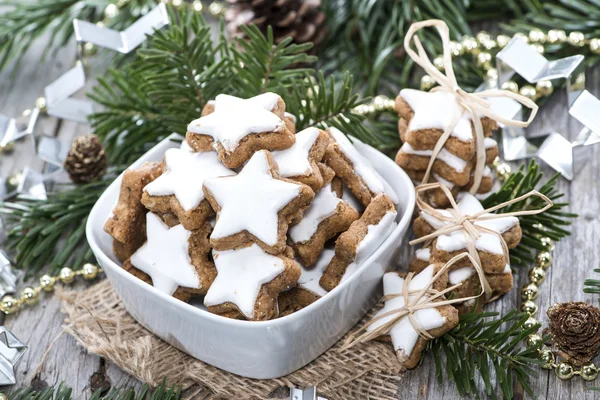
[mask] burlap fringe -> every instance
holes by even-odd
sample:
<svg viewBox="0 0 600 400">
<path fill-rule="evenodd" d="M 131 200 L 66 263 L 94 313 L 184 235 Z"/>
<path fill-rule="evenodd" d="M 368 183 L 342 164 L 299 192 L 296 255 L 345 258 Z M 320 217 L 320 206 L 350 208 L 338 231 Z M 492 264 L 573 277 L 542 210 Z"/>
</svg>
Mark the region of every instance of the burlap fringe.
<svg viewBox="0 0 600 400">
<path fill-rule="evenodd" d="M 198 398 L 267 399 L 280 387 L 297 387 L 318 386 L 319 394 L 331 400 L 352 399 L 396 400 L 402 370 L 391 347 L 385 343 L 373 342 L 358 345 L 346 351 L 340 349 L 343 339 L 317 359 L 300 370 L 282 378 L 267 380 L 257 380 L 245 378 L 223 371 L 199 361 L 164 342 L 139 325 L 125 310 L 109 282 L 105 280 L 81 292 L 70 292 L 60 291 L 56 294 L 63 300 L 63 311 L 66 315 L 65 330 L 90 352 L 109 360 L 131 375 L 154 386 L 160 384 L 165 376 L 168 383 L 181 385 L 188 397 Z"/>
</svg>

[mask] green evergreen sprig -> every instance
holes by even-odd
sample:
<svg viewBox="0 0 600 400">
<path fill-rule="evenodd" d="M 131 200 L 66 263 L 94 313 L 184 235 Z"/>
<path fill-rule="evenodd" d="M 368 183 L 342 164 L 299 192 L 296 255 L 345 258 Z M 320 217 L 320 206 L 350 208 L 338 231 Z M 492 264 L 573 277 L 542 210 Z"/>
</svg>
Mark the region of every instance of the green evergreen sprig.
<svg viewBox="0 0 600 400">
<path fill-rule="evenodd" d="M 589 278 L 584 280 L 584 287 L 583 291 L 584 293 L 593 294 L 600 294 L 600 279 L 594 278 Z M 594 267 L 593 272 L 600 273 L 600 268 L 595 268 Z M 600 304 L 600 297 L 598 300 Z"/>
<path fill-rule="evenodd" d="M 515 383 L 519 383 L 529 395 L 534 396 L 528 378 L 536 374 L 532 366 L 540 364 L 538 350 L 543 344 L 532 347 L 523 348 L 521 344 L 527 336 L 536 332 L 540 326 L 525 328 L 524 325 L 529 316 L 513 310 L 500 318 L 491 318 L 499 315 L 494 312 L 472 313 L 461 316 L 458 326 L 448 333 L 428 343 L 434 359 L 439 383 L 442 383 L 445 377 L 454 382 L 460 395 L 480 397 L 481 391 L 477 381 L 478 376 L 483 383 L 483 391 L 488 397 L 496 398 L 498 390 L 504 399 L 513 399 Z M 494 382 L 492 376 L 496 377 Z"/>
<path fill-rule="evenodd" d="M 553 201 L 553 206 L 544 212 L 539 214 L 519 217 L 520 224 L 523 236 L 518 246 L 510 251 L 511 265 L 524 265 L 534 262 L 534 252 L 548 250 L 540 238 L 547 237 L 555 241 L 571 234 L 566 228 L 571 224 L 571 220 L 578 215 L 564 211 L 570 203 L 558 201 L 564 196 L 555 187 L 560 174 L 555 174 L 546 182 L 542 183 L 543 173 L 536 161 L 532 160 L 528 166 L 523 165 L 505 181 L 500 189 L 481 202 L 485 209 L 526 194 L 534 189 L 545 195 Z M 545 201 L 537 197 L 531 197 L 527 200 L 502 208 L 496 212 L 500 213 L 539 209 L 545 206 Z"/>
</svg>

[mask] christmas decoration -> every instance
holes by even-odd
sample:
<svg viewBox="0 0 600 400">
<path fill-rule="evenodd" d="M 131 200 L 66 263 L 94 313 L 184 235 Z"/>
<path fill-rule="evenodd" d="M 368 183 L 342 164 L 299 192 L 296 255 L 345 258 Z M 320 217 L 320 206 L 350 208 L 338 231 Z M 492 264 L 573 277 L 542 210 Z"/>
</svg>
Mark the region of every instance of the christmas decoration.
<svg viewBox="0 0 600 400">
<path fill-rule="evenodd" d="M 107 156 L 104 150 L 103 146 L 95 135 L 89 135 L 85 136 L 79 136 L 74 139 L 68 154 L 64 163 L 64 167 L 74 183 L 85 183 L 94 181 L 100 179 L 105 173 L 107 166 Z"/>
<path fill-rule="evenodd" d="M 227 30 L 232 37 L 245 37 L 244 32 L 240 29 L 240 25 L 256 25 L 263 33 L 267 33 L 267 27 L 272 25 L 275 42 L 279 43 L 286 38 L 292 38 L 294 42 L 299 44 L 311 42 L 316 46 L 324 39 L 327 33 L 325 19 L 325 15 L 321 10 L 321 0 L 296 1 L 292 0 L 228 0 L 230 7 L 225 13 L 225 18 L 227 22 Z"/>
<path fill-rule="evenodd" d="M 4 252 L 0 251 L 0 298 L 9 293 L 14 293 L 16 290 L 16 282 L 17 278 L 13 272 L 12 269 L 10 260 L 7 257 Z"/>
<path fill-rule="evenodd" d="M 4 326 L 0 326 L 0 386 L 4 386 L 14 384 L 16 383 L 16 379 L 14 371 L 15 366 L 23 356 L 27 347 L 6 328 Z"/>
<path fill-rule="evenodd" d="M 581 366 L 590 362 L 594 356 L 596 356 L 600 350 L 600 309 L 589 304 L 580 302 L 569 302 L 567 303 L 557 303 L 547 310 L 547 314 L 549 318 L 549 331 L 553 339 L 559 350 L 558 355 L 571 364 L 575 366 Z"/>
</svg>

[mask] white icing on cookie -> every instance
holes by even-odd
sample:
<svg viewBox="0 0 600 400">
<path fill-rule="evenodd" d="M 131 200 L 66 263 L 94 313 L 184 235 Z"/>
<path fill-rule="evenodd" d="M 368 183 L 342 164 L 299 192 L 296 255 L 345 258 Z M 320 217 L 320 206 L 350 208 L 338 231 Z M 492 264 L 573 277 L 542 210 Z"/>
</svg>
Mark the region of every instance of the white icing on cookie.
<svg viewBox="0 0 600 400">
<path fill-rule="evenodd" d="M 280 97 L 276 94 L 268 92 L 248 99 L 243 99 L 223 94 L 217 96 L 214 105 L 214 112 L 191 122 L 187 128 L 188 132 L 212 136 L 215 148 L 219 142 L 227 151 L 233 151 L 244 137 L 250 134 L 266 132 L 279 132 L 282 128 L 285 122 L 272 112 Z"/>
<path fill-rule="evenodd" d="M 155 288 L 171 296 L 179 286 L 190 288 L 201 288 L 201 283 L 195 268 L 192 264 L 188 251 L 188 242 L 191 232 L 184 229 L 181 224 L 170 228 L 154 213 L 149 212 L 146 216 L 147 232 L 148 241 L 133 254 L 130 259 L 132 265 L 150 276 Z"/>
<path fill-rule="evenodd" d="M 487 137 L 484 140 L 484 148 L 487 149 L 497 147 L 498 144 L 497 143 L 494 139 Z"/>
<path fill-rule="evenodd" d="M 413 110 L 414 114 L 409 124 L 408 129 L 412 131 L 424 129 L 438 129 L 445 130 L 459 115 L 460 117 L 450 136 L 454 137 L 463 142 L 468 142 L 473 140 L 473 136 L 470 113 L 464 112 L 462 107 L 456 101 L 456 96 L 452 93 L 440 91 L 434 92 L 426 92 L 410 89 L 402 89 L 400 95 Z"/>
<path fill-rule="evenodd" d="M 294 243 L 307 242 L 317 231 L 319 224 L 327 218 L 335 214 L 338 206 L 342 202 L 333 191 L 330 183 L 317 192 L 315 197 L 309 207 L 305 212 L 301 221 L 289 229 L 289 236 Z"/>
<path fill-rule="evenodd" d="M 269 246 L 275 245 L 278 240 L 278 212 L 300 194 L 301 187 L 297 184 L 280 180 L 273 178 L 268 162 L 267 151 L 263 150 L 255 153 L 237 176 L 206 179 L 204 183 L 205 188 L 209 191 L 221 208 L 213 231 L 211 235 L 211 239 L 220 239 L 246 230 Z"/>
<path fill-rule="evenodd" d="M 337 143 L 339 149 L 352 164 L 355 172 L 362 180 L 370 191 L 375 194 L 384 193 L 385 189 L 382 178 L 379 175 L 366 159 L 358 152 L 354 146 L 346 136 L 346 135 L 336 128 L 331 127 L 328 130 L 332 137 Z"/>
<path fill-rule="evenodd" d="M 448 277 L 448 281 L 451 285 L 455 285 L 463 282 L 473 275 L 475 272 L 474 268 L 467 266 L 468 267 L 463 267 L 449 272 Z"/>
<path fill-rule="evenodd" d="M 187 142 L 187 140 L 183 140 L 181 144 L 180 149 L 187 152 L 191 152 L 193 153 L 194 151 L 189 145 Z"/>
<path fill-rule="evenodd" d="M 180 149 L 173 149 L 166 150 L 165 157 L 166 169 L 163 174 L 152 182 L 145 186 L 144 190 L 151 196 L 162 196 L 175 195 L 183 209 L 187 211 L 195 209 L 205 197 L 203 192 L 202 185 L 205 179 L 223 176 L 235 175 L 235 173 L 224 166 L 218 159 L 217 153 L 213 152 L 199 152 L 195 153 Z"/>
<path fill-rule="evenodd" d="M 342 282 L 353 274 L 363 265 L 365 260 L 369 258 L 387 238 L 389 234 L 396 226 L 395 220 L 397 213 L 394 209 L 394 211 L 388 211 L 377 224 L 367 226 L 367 233 L 356 248 L 355 258 L 353 262 L 349 264 L 340 282 Z"/>
<path fill-rule="evenodd" d="M 235 250 L 219 251 L 213 250 L 213 256 L 218 275 L 208 290 L 203 302 L 207 306 L 214 306 L 228 302 L 235 304 L 244 315 L 249 319 L 253 318 L 255 305 L 258 296 L 262 285 L 271 281 L 285 271 L 285 263 L 281 258 L 265 253 L 256 243 L 251 246 Z"/>
<path fill-rule="evenodd" d="M 451 252 L 467 248 L 467 240 L 462 229 L 446 235 L 441 235 L 437 238 L 436 247 L 441 250 Z M 475 240 L 475 247 L 480 251 L 486 251 L 495 254 L 503 254 L 502 239 L 496 235 L 485 232 L 480 232 L 480 237 Z M 503 217 L 482 221 L 476 221 L 475 224 L 502 234 L 518 224 L 518 217 Z M 461 213 L 465 215 L 473 215 L 484 210 L 480 202 L 473 195 L 466 193 L 459 193 L 457 205 Z M 439 220 L 426 212 L 422 211 L 421 216 L 436 230 L 443 226 L 448 224 L 449 222 Z M 436 210 L 444 215 L 451 216 L 452 214 L 447 210 Z"/>
<path fill-rule="evenodd" d="M 320 286 L 319 281 L 325 269 L 329 264 L 335 253 L 334 249 L 327 249 L 326 247 L 320 255 L 316 263 L 312 266 L 307 268 L 300 263 L 302 272 L 297 284 L 299 287 L 309 291 L 321 297 L 328 293 L 325 289 Z"/>
<path fill-rule="evenodd" d="M 396 323 L 391 329 L 389 333 L 391 337 L 394 349 L 402 355 L 410 356 L 419 337 L 417 330 L 415 330 L 407 315 Z M 431 330 L 443 326 L 447 320 L 436 308 L 425 308 L 415 312 L 413 316 L 424 330 Z M 401 278 L 396 272 L 389 272 L 384 275 L 383 279 L 384 291 L 384 295 L 398 294 L 402 293 L 405 279 Z M 434 266 L 430 265 L 418 274 L 414 275 L 408 287 L 409 291 L 418 291 L 426 287 L 432 279 L 434 275 Z M 403 296 L 399 296 L 386 301 L 384 307 L 373 317 L 375 318 L 382 314 L 398 309 L 402 309 L 405 305 L 405 301 Z M 371 325 L 367 327 L 367 331 L 373 330 L 384 324 L 394 318 L 394 313 L 378 320 Z M 423 302 L 427 301 L 428 296 L 424 295 L 421 300 Z"/>
<path fill-rule="evenodd" d="M 291 119 L 294 124 L 297 122 L 297 117 L 295 115 L 288 112 L 284 112 L 284 117 L 287 118 Z"/>
<path fill-rule="evenodd" d="M 458 172 L 463 172 L 467 165 L 467 161 L 464 160 L 451 153 L 443 147 L 438 154 L 437 159 L 442 161 L 452 168 Z M 416 150 L 407 142 L 405 142 L 400 149 L 403 153 L 408 154 L 420 156 L 431 157 L 433 154 L 433 150 Z"/>
<path fill-rule="evenodd" d="M 511 270 L 510 264 L 506 264 L 505 269 L 503 271 L 504 274 L 509 273 L 513 274 L 512 273 L 512 268 Z"/>
<path fill-rule="evenodd" d="M 431 248 L 429 247 L 423 247 L 425 248 L 417 249 L 415 253 L 416 258 L 422 261 L 424 261 L 429 262 L 431 255 Z"/>
<path fill-rule="evenodd" d="M 442 184 L 447 187 L 447 188 L 452 189 L 454 188 L 455 184 L 443 178 L 437 174 L 434 173 L 433 176 L 437 182 L 441 183 Z"/>
<path fill-rule="evenodd" d="M 307 176 L 311 174 L 313 170 L 309 160 L 309 154 L 310 150 L 316 141 L 319 135 L 319 130 L 311 127 L 304 130 L 296 134 L 296 141 L 294 145 L 288 149 L 279 151 L 273 151 L 272 154 L 279 168 L 279 172 L 280 176 L 285 178 L 299 176 Z"/>
</svg>

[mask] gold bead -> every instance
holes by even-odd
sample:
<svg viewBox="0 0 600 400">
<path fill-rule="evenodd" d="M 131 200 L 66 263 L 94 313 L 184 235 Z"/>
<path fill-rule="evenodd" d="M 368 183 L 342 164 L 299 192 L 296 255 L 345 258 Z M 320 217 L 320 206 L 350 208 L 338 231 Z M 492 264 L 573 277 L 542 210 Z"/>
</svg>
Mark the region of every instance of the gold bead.
<svg viewBox="0 0 600 400">
<path fill-rule="evenodd" d="M 194 0 L 192 4 L 192 9 L 196 12 L 202 12 L 203 8 L 203 5 L 201 1 L 197 0 Z"/>
<path fill-rule="evenodd" d="M 464 54 L 465 49 L 464 48 L 461 43 L 454 41 L 450 41 L 449 46 L 452 56 L 456 57 L 461 55 Z"/>
<path fill-rule="evenodd" d="M 567 35 L 566 35 L 565 31 L 557 29 L 551 29 L 548 33 L 548 42 L 552 44 L 564 43 L 567 39 Z"/>
<path fill-rule="evenodd" d="M 542 45 L 538 43 L 534 43 L 529 45 L 533 50 L 540 54 L 544 54 L 545 50 L 543 46 L 544 45 Z"/>
<path fill-rule="evenodd" d="M 529 300 L 535 300 L 537 297 L 539 293 L 538 287 L 534 283 L 530 283 L 522 287 L 522 298 L 524 301 Z"/>
<path fill-rule="evenodd" d="M 544 369 L 552 369 L 555 362 L 555 356 L 553 352 L 549 349 L 545 349 L 540 352 L 540 360 L 544 363 L 540 366 Z"/>
<path fill-rule="evenodd" d="M 486 31 L 479 31 L 481 32 L 477 33 L 476 38 L 479 43 L 483 43 L 492 39 L 491 35 Z"/>
<path fill-rule="evenodd" d="M 536 332 L 539 328 L 539 322 L 535 319 L 536 318 L 530 317 L 524 322 L 523 327 L 525 329 L 529 329 L 537 327 Z"/>
<path fill-rule="evenodd" d="M 560 362 L 556 367 L 555 372 L 557 377 L 562 380 L 568 380 L 572 378 L 574 374 L 574 370 L 572 366 L 569 364 L 565 362 Z"/>
<path fill-rule="evenodd" d="M 183 0 L 171 0 L 171 3 L 173 7 L 177 8 L 181 8 L 181 7 L 183 4 Z"/>
<path fill-rule="evenodd" d="M 536 313 L 538 309 L 536 303 L 530 300 L 526 300 L 528 301 L 523 302 L 520 307 L 521 311 L 530 315 L 532 315 Z"/>
<path fill-rule="evenodd" d="M 547 39 L 547 35 L 542 31 L 539 29 L 535 28 L 530 31 L 528 36 L 531 43 L 545 43 Z"/>
<path fill-rule="evenodd" d="M 479 52 L 479 45 L 477 41 L 472 37 L 466 36 L 464 36 L 462 41 L 461 42 L 462 47 L 463 47 L 465 52 L 469 53 L 476 54 Z"/>
<path fill-rule="evenodd" d="M 439 70 L 442 71 L 444 70 L 444 66 L 443 57 L 439 56 L 437 57 L 435 57 L 433 61 L 434 66 Z"/>
<path fill-rule="evenodd" d="M 529 43 L 529 38 L 524 34 L 520 32 L 517 33 L 513 36 L 516 37 L 520 39 L 526 43 Z"/>
<path fill-rule="evenodd" d="M 486 52 L 480 52 L 477 56 L 477 65 L 481 67 L 486 70 L 490 69 L 492 65 L 491 64 L 492 57 L 490 53 Z"/>
<path fill-rule="evenodd" d="M 7 400 L 9 399 L 7 395 L 3 393 L 0 393 L 0 400 Z"/>
<path fill-rule="evenodd" d="M 486 75 L 487 79 L 492 82 L 496 82 L 498 79 L 498 72 L 496 68 L 491 68 L 487 70 Z"/>
<path fill-rule="evenodd" d="M 551 251 L 554 250 L 555 246 L 553 240 L 547 237 L 543 237 L 540 239 L 541 243 L 547 251 Z"/>
<path fill-rule="evenodd" d="M 218 16 L 222 14 L 224 10 L 224 8 L 222 4 L 217 2 L 214 2 L 209 5 L 209 13 L 213 16 Z"/>
<path fill-rule="evenodd" d="M 8 314 L 12 314 L 19 310 L 19 301 L 13 297 L 9 295 L 5 295 L 0 302 L 0 311 L 1 311 L 8 315 Z"/>
<path fill-rule="evenodd" d="M 501 89 L 517 93 L 519 92 L 519 88 L 517 83 L 511 80 L 505 82 L 501 85 Z"/>
<path fill-rule="evenodd" d="M 32 305 L 36 304 L 39 299 L 39 292 L 35 289 L 31 287 L 27 287 L 22 290 L 21 295 L 21 301 L 25 303 L 27 305 Z"/>
<path fill-rule="evenodd" d="M 98 50 L 96 46 L 93 43 L 87 42 L 83 45 L 83 55 L 86 56 L 92 56 L 96 54 Z"/>
<path fill-rule="evenodd" d="M 533 335 L 528 336 L 526 340 L 526 346 L 529 347 L 535 347 L 541 344 L 543 340 L 540 336 L 536 334 L 531 334 Z"/>
<path fill-rule="evenodd" d="M 569 34 L 567 39 L 568 43 L 574 46 L 579 47 L 583 47 L 585 44 L 585 37 L 583 33 L 578 31 L 574 31 Z"/>
<path fill-rule="evenodd" d="M 497 175 L 502 176 L 506 176 L 511 174 L 512 173 L 512 169 L 510 165 L 504 162 L 501 162 L 495 167 Z"/>
<path fill-rule="evenodd" d="M 112 4 L 108 4 L 104 10 L 104 14 L 106 18 L 110 19 L 115 17 L 118 14 L 119 10 L 116 4 L 110 3 Z"/>
<path fill-rule="evenodd" d="M 552 256 L 550 252 L 546 251 L 542 251 L 537 254 L 536 259 L 537 266 L 538 266 L 544 269 L 548 269 L 551 265 L 552 261 Z"/>
<path fill-rule="evenodd" d="M 62 283 L 65 284 L 69 284 L 73 282 L 75 278 L 75 274 L 73 270 L 71 268 L 65 267 L 63 268 L 62 268 L 59 274 L 59 278 Z"/>
<path fill-rule="evenodd" d="M 544 269 L 539 267 L 535 267 L 529 271 L 529 277 L 531 282 L 539 286 L 541 284 L 542 284 L 545 279 L 546 274 Z"/>
<path fill-rule="evenodd" d="M 82 269 L 82 273 L 81 274 L 85 280 L 91 280 L 95 279 L 98 275 L 98 267 L 95 265 L 90 263 L 86 263 L 83 267 Z"/>
<path fill-rule="evenodd" d="M 56 278 L 53 277 L 49 275 L 46 274 L 41 277 L 39 281 L 41 289 L 48 292 L 52 291 L 54 289 L 56 281 Z"/>
<path fill-rule="evenodd" d="M 420 86 L 421 90 L 429 91 L 435 84 L 436 83 L 434 79 L 429 75 L 424 75 L 421 79 Z"/>
<path fill-rule="evenodd" d="M 536 87 L 537 93 L 541 96 L 548 96 L 552 94 L 553 90 L 553 86 L 551 81 L 549 80 L 541 80 L 536 83 Z"/>
<path fill-rule="evenodd" d="M 582 378 L 583 379 L 587 381 L 591 381 L 595 380 L 598 376 L 598 368 L 593 364 L 595 363 L 590 362 L 590 363 L 583 365 L 581 368 L 580 374 Z"/>
<path fill-rule="evenodd" d="M 537 92 L 535 88 L 533 86 L 529 85 L 525 85 L 519 89 L 519 94 L 520 94 L 534 101 L 537 96 Z"/>
<path fill-rule="evenodd" d="M 589 43 L 589 47 L 592 52 L 596 54 L 600 54 L 600 39 L 596 38 L 592 38 Z"/>
<path fill-rule="evenodd" d="M 10 142 L 6 144 L 0 144 L 0 153 L 9 152 L 13 150 L 14 148 L 14 142 Z"/>
<path fill-rule="evenodd" d="M 502 48 L 506 46 L 510 41 L 511 39 L 509 36 L 505 35 L 498 35 L 496 39 L 496 41 L 499 47 Z"/>
<path fill-rule="evenodd" d="M 35 102 L 35 106 L 39 109 L 41 113 L 46 113 L 47 111 L 47 103 L 45 97 L 38 97 Z"/>
<path fill-rule="evenodd" d="M 481 43 L 481 46 L 486 50 L 491 50 L 497 47 L 497 43 L 495 40 L 491 39 Z"/>
</svg>

